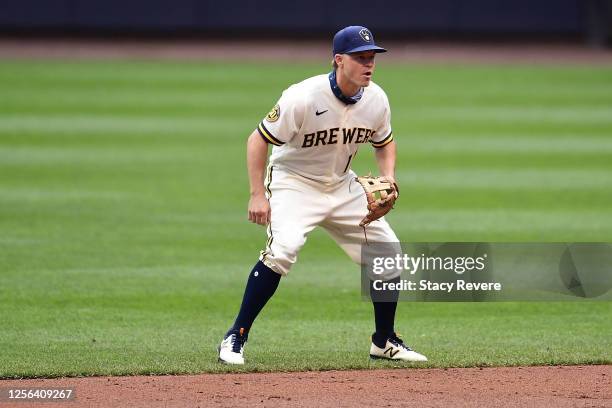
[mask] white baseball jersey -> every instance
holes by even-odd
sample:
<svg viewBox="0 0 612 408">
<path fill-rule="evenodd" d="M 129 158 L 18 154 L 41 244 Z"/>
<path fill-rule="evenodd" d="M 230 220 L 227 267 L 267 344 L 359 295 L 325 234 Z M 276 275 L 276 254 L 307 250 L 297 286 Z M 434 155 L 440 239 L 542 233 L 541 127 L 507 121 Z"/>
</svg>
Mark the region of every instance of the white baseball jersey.
<svg viewBox="0 0 612 408">
<path fill-rule="evenodd" d="M 328 75 L 322 74 L 305 80 L 291 86 L 283 92 L 279 102 L 258 126 L 258 131 L 267 142 L 274 145 L 270 159 L 270 164 L 279 169 L 284 169 L 305 177 L 328 185 L 338 183 L 348 174 L 351 162 L 361 144 L 370 143 L 375 147 L 382 147 L 393 140 L 390 122 L 390 109 L 388 99 L 384 91 L 377 85 L 372 82 L 364 91 L 362 98 L 356 104 L 346 104 L 338 99 L 332 91 Z"/>
<path fill-rule="evenodd" d="M 372 83 L 364 91 L 359 101 L 352 104 L 343 102 L 333 92 L 328 75 L 319 75 L 294 85 L 284 91 L 277 105 L 258 126 L 258 131 L 267 142 L 274 145 L 265 182 L 266 192 L 271 208 L 271 220 L 267 228 L 268 238 L 265 249 L 261 251 L 260 260 L 278 273 L 286 275 L 294 263 L 310 232 L 317 226 L 323 227 L 355 263 L 361 263 L 361 247 L 365 240 L 364 231 L 358 224 L 367 212 L 367 201 L 362 188 L 355 180 L 355 173 L 350 170 L 350 164 L 361 144 L 370 143 L 375 147 L 383 147 L 393 140 L 390 123 L 390 110 L 387 97 L 380 87 Z M 383 217 L 366 227 L 370 242 L 398 242 L 397 237 Z"/>
</svg>

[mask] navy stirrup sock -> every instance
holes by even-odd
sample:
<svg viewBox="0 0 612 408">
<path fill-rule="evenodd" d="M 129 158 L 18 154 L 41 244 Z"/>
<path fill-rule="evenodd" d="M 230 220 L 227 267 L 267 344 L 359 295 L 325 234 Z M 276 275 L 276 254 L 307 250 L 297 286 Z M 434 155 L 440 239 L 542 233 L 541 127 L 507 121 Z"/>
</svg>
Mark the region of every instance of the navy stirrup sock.
<svg viewBox="0 0 612 408">
<path fill-rule="evenodd" d="M 243 328 L 242 332 L 247 333 L 258 315 L 265 305 L 275 292 L 281 279 L 281 275 L 275 272 L 259 260 L 253 268 L 249 275 L 246 286 L 240 310 L 233 326 L 229 331 L 239 331 Z"/>
<path fill-rule="evenodd" d="M 394 323 L 397 304 L 397 300 L 399 296 L 399 291 L 395 290 L 375 291 L 371 282 L 370 291 L 374 310 L 375 324 L 376 331 L 372 337 L 374 344 L 380 348 L 384 348 L 387 340 L 394 332 Z M 399 282 L 399 278 L 391 280 L 392 282 L 396 281 Z M 378 299 L 386 300 L 384 301 L 375 301 Z"/>
</svg>

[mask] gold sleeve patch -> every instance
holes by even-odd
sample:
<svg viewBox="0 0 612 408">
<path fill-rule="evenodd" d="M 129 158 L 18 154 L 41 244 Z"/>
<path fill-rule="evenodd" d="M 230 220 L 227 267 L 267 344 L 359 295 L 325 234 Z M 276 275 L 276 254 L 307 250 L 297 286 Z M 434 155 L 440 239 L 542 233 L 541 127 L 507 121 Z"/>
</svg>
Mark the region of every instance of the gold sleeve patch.
<svg viewBox="0 0 612 408">
<path fill-rule="evenodd" d="M 265 116 L 266 121 L 271 122 L 275 122 L 279 119 L 280 115 L 280 107 L 277 103 L 272 110 Z"/>
</svg>

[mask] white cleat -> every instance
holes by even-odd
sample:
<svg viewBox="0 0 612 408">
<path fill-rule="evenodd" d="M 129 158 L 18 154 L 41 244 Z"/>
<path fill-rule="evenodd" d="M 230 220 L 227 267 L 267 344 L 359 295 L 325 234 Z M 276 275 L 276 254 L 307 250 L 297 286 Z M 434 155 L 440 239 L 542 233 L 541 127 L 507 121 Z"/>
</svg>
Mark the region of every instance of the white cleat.
<svg viewBox="0 0 612 408">
<path fill-rule="evenodd" d="M 427 361 L 427 357 L 416 352 L 406 345 L 403 342 L 400 338 L 394 335 L 388 339 L 384 348 L 380 348 L 373 343 L 372 344 L 370 350 L 370 357 L 373 359 L 380 359 L 395 360 L 413 362 L 423 362 Z"/>
<path fill-rule="evenodd" d="M 237 331 L 233 331 L 228 333 L 218 348 L 218 359 L 220 363 L 242 365 L 245 363 L 243 353 L 244 345 L 246 342 L 248 337 L 247 335 Z"/>
</svg>

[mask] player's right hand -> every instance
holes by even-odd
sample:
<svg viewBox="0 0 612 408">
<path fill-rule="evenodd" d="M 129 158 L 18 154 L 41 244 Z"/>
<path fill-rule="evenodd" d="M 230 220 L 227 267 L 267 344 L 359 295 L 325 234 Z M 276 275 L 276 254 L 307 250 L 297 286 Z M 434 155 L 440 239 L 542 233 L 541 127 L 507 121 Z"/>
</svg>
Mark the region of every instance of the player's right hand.
<svg viewBox="0 0 612 408">
<path fill-rule="evenodd" d="M 248 207 L 248 218 L 250 222 L 256 223 L 260 225 L 266 225 L 270 222 L 271 212 L 270 205 L 268 200 L 264 194 L 256 195 L 250 197 Z"/>
</svg>

